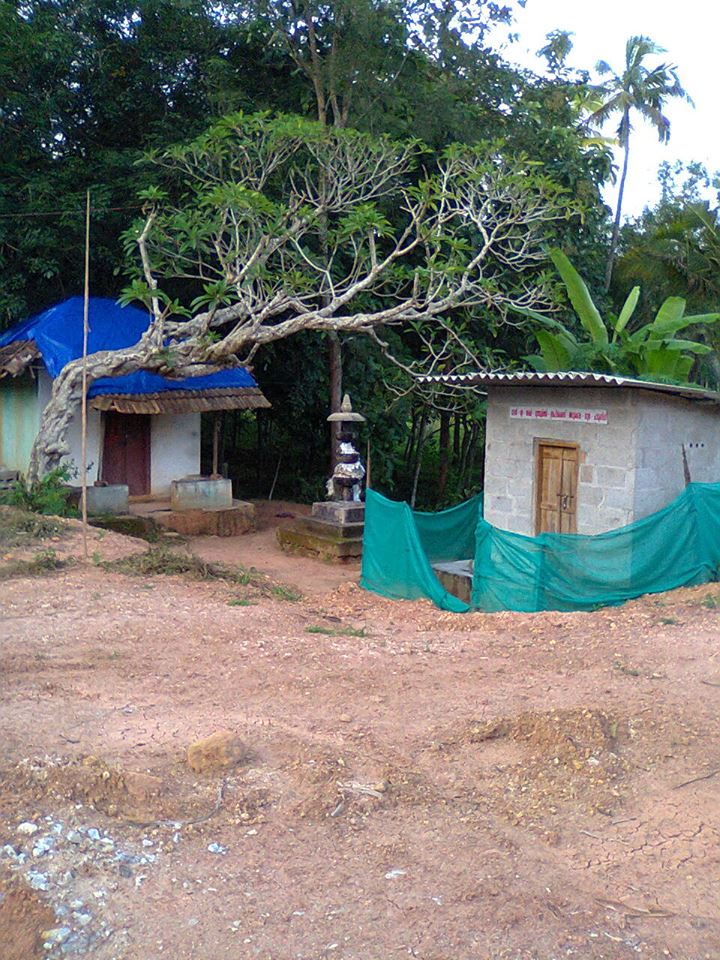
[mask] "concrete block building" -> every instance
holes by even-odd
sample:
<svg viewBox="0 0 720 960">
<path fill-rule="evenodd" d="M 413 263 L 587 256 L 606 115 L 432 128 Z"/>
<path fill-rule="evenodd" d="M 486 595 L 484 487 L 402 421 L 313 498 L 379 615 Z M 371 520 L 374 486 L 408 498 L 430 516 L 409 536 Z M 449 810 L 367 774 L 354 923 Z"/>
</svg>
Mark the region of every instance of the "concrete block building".
<svg viewBox="0 0 720 960">
<path fill-rule="evenodd" d="M 475 374 L 442 377 L 448 383 L 474 387 L 487 395 L 484 517 L 497 528 L 531 536 L 544 532 L 598 534 L 641 519 L 669 504 L 690 481 L 720 482 L 720 394 L 691 386 L 675 386 L 595 373 L 522 373 L 506 374 Z"/>
</svg>

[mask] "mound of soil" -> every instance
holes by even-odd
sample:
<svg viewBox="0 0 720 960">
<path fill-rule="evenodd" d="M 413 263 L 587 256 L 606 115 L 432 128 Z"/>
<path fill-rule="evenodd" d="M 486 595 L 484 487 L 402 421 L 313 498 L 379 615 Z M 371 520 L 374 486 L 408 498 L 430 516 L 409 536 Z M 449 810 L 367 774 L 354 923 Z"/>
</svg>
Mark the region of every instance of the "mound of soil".
<svg viewBox="0 0 720 960">
<path fill-rule="evenodd" d="M 37 894 L 16 880 L 4 880 L 0 878 L 0 948 L 4 960 L 35 960 L 46 955 L 43 949 L 43 932 L 54 927 L 55 923 L 54 913 L 40 898 Z"/>
</svg>

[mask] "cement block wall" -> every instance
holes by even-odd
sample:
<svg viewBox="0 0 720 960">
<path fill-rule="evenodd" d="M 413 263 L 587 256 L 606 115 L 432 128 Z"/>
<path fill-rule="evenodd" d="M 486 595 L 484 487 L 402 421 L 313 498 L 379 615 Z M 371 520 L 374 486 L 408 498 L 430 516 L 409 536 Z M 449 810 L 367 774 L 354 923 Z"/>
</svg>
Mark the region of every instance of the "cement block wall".
<svg viewBox="0 0 720 960">
<path fill-rule="evenodd" d="M 537 441 L 554 440 L 578 443 L 580 448 L 577 513 L 577 533 L 592 534 L 616 528 L 632 521 L 634 507 L 634 466 L 638 424 L 637 410 L 632 401 L 631 392 L 588 388 L 503 387 L 490 389 L 488 399 L 485 468 L 485 517 L 492 524 L 506 530 L 531 536 L 535 534 L 535 462 Z M 510 409 L 517 406 L 538 407 L 577 407 L 608 410 L 607 424 L 542 421 L 534 419 L 510 419 Z"/>
<path fill-rule="evenodd" d="M 720 408 L 650 391 L 612 388 L 551 388 L 515 387 L 490 388 L 488 399 L 485 468 L 485 518 L 499 528 L 531 536 L 535 534 L 536 444 L 543 439 L 578 443 L 580 450 L 577 511 L 577 533 L 593 534 L 611 530 L 651 514 L 670 503 L 685 487 L 682 453 L 684 443 L 691 479 L 700 482 L 720 482 Z M 607 424 L 541 421 L 536 419 L 510 419 L 510 409 L 519 406 L 607 409 Z"/>
<path fill-rule="evenodd" d="M 715 405 L 697 403 L 681 398 L 641 391 L 637 391 L 634 396 L 638 411 L 637 466 L 635 477 L 634 518 L 640 519 L 664 507 L 685 489 L 682 449 L 684 445 L 691 480 L 699 482 L 720 482 L 720 408 Z"/>
</svg>

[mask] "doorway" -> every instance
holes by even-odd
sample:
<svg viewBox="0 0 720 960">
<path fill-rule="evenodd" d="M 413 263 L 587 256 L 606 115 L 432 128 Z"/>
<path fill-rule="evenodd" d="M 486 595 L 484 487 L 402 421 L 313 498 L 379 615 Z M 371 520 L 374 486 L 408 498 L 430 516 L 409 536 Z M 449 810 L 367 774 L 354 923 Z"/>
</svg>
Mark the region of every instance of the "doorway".
<svg viewBox="0 0 720 960">
<path fill-rule="evenodd" d="M 579 453 L 579 446 L 576 444 L 542 440 L 537 442 L 536 463 L 536 498 L 535 531 L 536 535 L 543 532 L 562 533 L 577 533 L 577 496 Z"/>
<path fill-rule="evenodd" d="M 105 416 L 102 467 L 102 479 L 109 484 L 127 484 L 130 496 L 141 496 L 150 494 L 151 415 L 106 412 Z"/>
</svg>

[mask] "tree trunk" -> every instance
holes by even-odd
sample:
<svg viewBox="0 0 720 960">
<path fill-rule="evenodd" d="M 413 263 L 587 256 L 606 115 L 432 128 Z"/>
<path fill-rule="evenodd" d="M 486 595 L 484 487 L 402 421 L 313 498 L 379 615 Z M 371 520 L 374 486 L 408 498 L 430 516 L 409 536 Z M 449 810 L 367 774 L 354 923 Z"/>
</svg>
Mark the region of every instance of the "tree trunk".
<svg viewBox="0 0 720 960">
<path fill-rule="evenodd" d="M 461 427 L 463 418 L 459 413 L 455 413 L 453 420 L 453 461 L 456 465 L 459 461 L 461 450 Z"/>
<path fill-rule="evenodd" d="M 68 429 L 82 399 L 83 359 L 79 358 L 68 363 L 54 380 L 50 399 L 43 412 L 39 430 L 31 452 L 28 473 L 29 482 L 36 481 L 60 464 L 70 451 L 66 438 Z M 141 369 L 159 372 L 164 366 L 164 361 L 150 363 L 150 357 L 154 351 L 144 337 L 139 343 L 126 350 L 103 351 L 92 354 L 87 358 L 87 389 L 97 380 L 106 377 L 116 377 L 136 372 Z"/>
<path fill-rule="evenodd" d="M 439 467 L 437 493 L 437 498 L 438 502 L 442 500 L 446 491 L 449 472 L 450 434 L 450 413 L 446 411 L 442 411 L 440 415 L 439 448 Z"/>
<path fill-rule="evenodd" d="M 411 422 L 410 428 L 404 450 L 403 459 L 405 467 L 409 469 L 412 453 L 414 449 L 416 431 L 417 427 L 417 408 L 413 405 L 410 412 Z"/>
<path fill-rule="evenodd" d="M 629 133 L 628 133 L 625 145 L 624 159 L 619 188 L 617 205 L 605 275 L 604 292 L 608 292 L 610 287 L 619 238 L 622 206 L 628 169 L 629 153 Z"/>
<path fill-rule="evenodd" d="M 337 333 L 331 332 L 328 339 L 329 389 L 329 396 L 331 412 L 339 412 L 342 402 L 342 360 L 340 339 Z M 331 454 L 331 472 L 334 471 L 337 461 L 337 445 L 340 429 L 340 423 L 334 421 L 330 424 Z"/>
<path fill-rule="evenodd" d="M 415 463 L 412 488 L 410 502 L 410 506 L 414 509 L 416 501 L 418 483 L 421 470 L 423 450 L 426 438 L 427 410 L 424 406 L 420 422 L 419 431 L 415 454 Z"/>
</svg>

